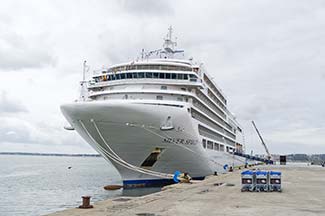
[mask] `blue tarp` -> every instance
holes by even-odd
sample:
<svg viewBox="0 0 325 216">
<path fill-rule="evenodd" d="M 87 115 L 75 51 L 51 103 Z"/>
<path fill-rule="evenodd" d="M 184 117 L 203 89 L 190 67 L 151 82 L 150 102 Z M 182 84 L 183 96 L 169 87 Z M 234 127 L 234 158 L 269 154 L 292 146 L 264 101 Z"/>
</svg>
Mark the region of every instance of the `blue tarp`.
<svg viewBox="0 0 325 216">
<path fill-rule="evenodd" d="M 254 172 L 250 170 L 245 170 L 247 171 L 244 171 L 240 174 L 243 175 L 253 175 L 254 173 Z"/>
<path fill-rule="evenodd" d="M 256 175 L 265 175 L 266 177 L 267 173 L 266 171 L 265 171 L 256 171 Z"/>
<path fill-rule="evenodd" d="M 178 176 L 182 173 L 179 171 L 175 171 L 173 179 L 177 184 L 179 181 Z"/>
<path fill-rule="evenodd" d="M 274 175 L 281 176 L 281 172 L 277 171 L 270 171 L 269 173 L 270 175 Z"/>
</svg>

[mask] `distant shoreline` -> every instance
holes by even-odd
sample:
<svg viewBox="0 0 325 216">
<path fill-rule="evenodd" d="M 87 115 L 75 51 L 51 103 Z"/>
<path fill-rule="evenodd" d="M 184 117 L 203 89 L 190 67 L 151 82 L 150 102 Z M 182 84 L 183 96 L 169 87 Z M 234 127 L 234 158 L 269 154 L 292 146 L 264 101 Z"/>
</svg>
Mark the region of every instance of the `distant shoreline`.
<svg viewBox="0 0 325 216">
<path fill-rule="evenodd" d="M 0 152 L 0 155 L 16 155 L 33 156 L 55 156 L 72 157 L 102 157 L 98 154 L 73 154 L 55 153 L 35 153 L 17 152 Z"/>
</svg>

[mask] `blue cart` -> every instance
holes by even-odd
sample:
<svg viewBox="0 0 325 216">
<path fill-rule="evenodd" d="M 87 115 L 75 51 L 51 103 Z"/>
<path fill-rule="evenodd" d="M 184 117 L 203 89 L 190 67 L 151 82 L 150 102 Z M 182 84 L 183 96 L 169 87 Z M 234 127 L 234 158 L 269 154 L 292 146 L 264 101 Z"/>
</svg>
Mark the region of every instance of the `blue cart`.
<svg viewBox="0 0 325 216">
<path fill-rule="evenodd" d="M 255 172 L 250 170 L 246 170 L 241 173 L 241 181 L 242 185 L 241 189 L 242 193 L 244 191 L 252 191 L 250 192 L 254 191 L 255 185 Z"/>
<path fill-rule="evenodd" d="M 281 172 L 274 171 L 270 171 L 269 174 L 269 191 L 276 191 L 281 192 L 282 188 L 281 190 Z"/>
<path fill-rule="evenodd" d="M 255 189 L 257 192 L 264 191 L 268 191 L 268 172 L 266 171 L 256 171 L 256 182 Z"/>
</svg>

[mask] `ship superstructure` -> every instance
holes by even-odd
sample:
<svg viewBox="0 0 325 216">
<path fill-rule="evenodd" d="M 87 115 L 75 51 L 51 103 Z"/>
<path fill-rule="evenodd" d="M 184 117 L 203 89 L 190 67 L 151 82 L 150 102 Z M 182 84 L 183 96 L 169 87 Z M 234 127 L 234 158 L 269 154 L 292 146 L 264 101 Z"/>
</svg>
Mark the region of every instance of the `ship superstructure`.
<svg viewBox="0 0 325 216">
<path fill-rule="evenodd" d="M 224 94 L 205 70 L 202 64 L 196 62 L 192 59 L 185 60 L 183 50 L 176 50 L 176 44 L 172 39 L 172 30 L 171 27 L 164 41 L 163 48 L 149 52 L 142 51 L 140 58 L 130 62 L 114 65 L 104 69 L 96 71 L 90 80 L 81 82 L 83 90 L 79 101 L 61 106 L 61 110 L 70 123 L 84 139 L 106 159 L 112 162 L 120 173 L 125 185 L 154 185 L 164 180 L 169 181 L 172 173 L 178 170 L 188 173 L 195 178 L 200 178 L 216 172 L 225 172 L 229 167 L 245 163 L 245 159 L 235 156 L 234 152 L 242 153 L 244 150 L 242 129 L 227 107 L 227 100 Z"/>
</svg>

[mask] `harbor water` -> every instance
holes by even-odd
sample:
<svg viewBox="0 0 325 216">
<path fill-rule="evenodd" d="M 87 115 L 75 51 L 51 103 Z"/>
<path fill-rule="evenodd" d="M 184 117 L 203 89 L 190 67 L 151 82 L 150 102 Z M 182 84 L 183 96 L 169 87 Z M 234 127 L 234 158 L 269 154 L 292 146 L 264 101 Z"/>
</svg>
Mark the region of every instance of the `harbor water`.
<svg viewBox="0 0 325 216">
<path fill-rule="evenodd" d="M 133 190 L 127 190 L 107 191 L 102 188 L 106 185 L 113 184 L 121 184 L 121 180 L 119 174 L 110 164 L 100 157 L 76 157 L 54 156 L 33 156 L 11 155 L 0 155 L 0 192 L 1 196 L 0 209 L 0 216 L 20 215 L 29 216 L 41 215 L 54 212 L 68 208 L 77 207 L 81 202 L 81 195 L 92 195 L 92 202 L 103 200 L 123 195 L 132 196 L 137 196 L 157 191 L 157 189 Z"/>
</svg>

